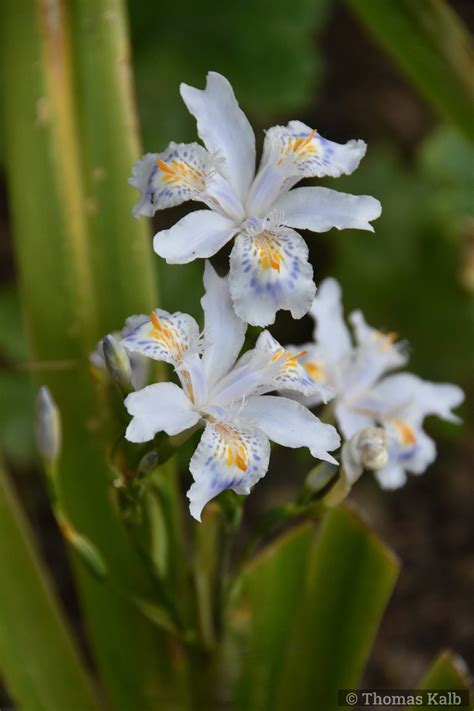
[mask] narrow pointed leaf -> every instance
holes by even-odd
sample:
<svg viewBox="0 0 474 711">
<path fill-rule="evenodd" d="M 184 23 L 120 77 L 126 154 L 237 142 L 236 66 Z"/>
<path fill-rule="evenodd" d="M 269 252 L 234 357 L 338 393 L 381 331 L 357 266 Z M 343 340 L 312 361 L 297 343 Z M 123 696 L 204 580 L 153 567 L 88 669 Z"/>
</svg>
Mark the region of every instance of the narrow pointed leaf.
<svg viewBox="0 0 474 711">
<path fill-rule="evenodd" d="M 470 694 L 469 674 L 466 664 L 462 658 L 449 651 L 445 651 L 440 654 L 434 662 L 418 685 L 418 689 L 447 690 L 458 690 Z M 437 707 L 443 709 L 443 711 L 454 711 L 460 708 L 459 704 L 453 703 Z M 418 705 L 415 707 L 410 707 L 409 711 L 414 711 L 415 708 L 421 711 L 428 711 L 433 708 L 433 704 L 429 705 Z"/>
<path fill-rule="evenodd" d="M 10 694 L 20 709 L 35 711 L 99 711 L 99 706 L 65 620 L 59 607 L 32 542 L 29 528 L 0 461 L 0 567 L 1 571 L 0 598 L 0 667 Z"/>
<path fill-rule="evenodd" d="M 124 300 L 120 300 L 116 317 L 110 316 L 117 297 L 110 288 L 105 263 L 100 269 L 93 267 L 80 147 L 78 118 L 74 96 L 68 6 L 58 0 L 7 0 L 2 7 L 2 50 L 4 66 L 5 123 L 7 175 L 21 294 L 29 338 L 31 363 L 39 383 L 48 385 L 61 411 L 63 422 L 63 456 L 60 463 L 62 504 L 71 523 L 105 555 L 110 574 L 105 582 L 98 583 L 81 563 L 76 568 L 90 639 L 104 684 L 117 710 L 156 708 L 157 699 L 175 703 L 163 696 L 164 684 L 174 675 L 165 637 L 159 629 L 146 620 L 124 593 L 124 589 L 146 598 L 154 595 L 153 585 L 138 555 L 133 551 L 114 510 L 108 483 L 106 447 L 103 434 L 106 411 L 92 384 L 88 371 L 88 355 L 111 322 L 119 326 L 124 317 Z M 130 278 L 130 265 L 137 269 L 137 241 L 123 243 L 123 252 L 113 268 L 121 270 L 116 279 L 125 283 Z M 148 278 L 134 280 L 130 308 L 154 308 L 155 300 Z M 103 165 L 107 174 L 113 173 L 114 165 Z M 99 301 L 109 304 L 98 308 Z"/>
</svg>

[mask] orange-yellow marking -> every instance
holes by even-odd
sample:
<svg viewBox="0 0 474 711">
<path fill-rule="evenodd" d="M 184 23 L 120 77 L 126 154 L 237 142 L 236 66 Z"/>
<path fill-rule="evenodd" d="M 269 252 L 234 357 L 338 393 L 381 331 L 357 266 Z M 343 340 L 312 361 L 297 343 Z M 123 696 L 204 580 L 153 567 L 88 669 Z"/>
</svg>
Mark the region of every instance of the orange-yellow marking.
<svg viewBox="0 0 474 711">
<path fill-rule="evenodd" d="M 398 333 L 394 332 L 383 333 L 379 331 L 373 331 L 373 337 L 379 342 L 380 346 L 384 351 L 389 349 L 398 339 Z"/>
<path fill-rule="evenodd" d="M 219 422 L 215 427 L 222 440 L 222 447 L 217 454 L 223 458 L 228 467 L 236 466 L 240 471 L 245 472 L 248 468 L 248 454 L 247 449 L 240 436 L 231 428 Z"/>
<path fill-rule="evenodd" d="M 193 389 L 191 377 L 188 371 L 180 369 L 180 373 L 182 382 L 185 390 L 191 402 L 195 402 Z"/>
<path fill-rule="evenodd" d="M 318 154 L 317 144 L 313 140 L 317 132 L 315 129 L 307 136 L 287 138 L 284 148 L 282 152 L 282 156 L 278 162 L 280 165 L 283 161 L 283 159 L 291 153 L 297 158 L 300 158 L 309 154 Z"/>
<path fill-rule="evenodd" d="M 284 356 L 284 367 L 292 368 L 296 368 L 298 365 L 297 360 L 307 354 L 307 351 L 304 350 L 296 354 L 293 354 L 288 351 L 281 349 L 276 352 L 272 357 L 272 363 L 278 360 Z"/>
<path fill-rule="evenodd" d="M 205 177 L 203 172 L 191 165 L 179 160 L 172 160 L 167 163 L 158 158 L 157 164 L 163 174 L 163 180 L 167 183 L 174 185 L 180 185 L 198 190 L 204 190 L 205 186 Z"/>
<path fill-rule="evenodd" d="M 161 343 L 162 345 L 177 357 L 181 356 L 185 349 L 182 342 L 180 342 L 176 329 L 170 325 L 165 325 L 153 311 L 150 316 L 153 327 L 150 332 L 150 336 Z"/>
<path fill-rule="evenodd" d="M 260 265 L 263 271 L 267 271 L 270 268 L 280 272 L 281 266 L 284 261 L 284 257 L 275 240 L 265 232 L 258 235 L 255 239 L 255 243 L 258 253 L 258 257 Z"/>
<path fill-rule="evenodd" d="M 412 428 L 405 422 L 398 419 L 393 418 L 390 420 L 399 433 L 401 441 L 403 445 L 412 446 L 416 443 L 416 438 Z"/>
<path fill-rule="evenodd" d="M 307 361 L 304 365 L 305 369 L 313 380 L 317 381 L 321 381 L 325 376 L 325 370 L 323 366 L 319 364 L 314 361 Z"/>
</svg>

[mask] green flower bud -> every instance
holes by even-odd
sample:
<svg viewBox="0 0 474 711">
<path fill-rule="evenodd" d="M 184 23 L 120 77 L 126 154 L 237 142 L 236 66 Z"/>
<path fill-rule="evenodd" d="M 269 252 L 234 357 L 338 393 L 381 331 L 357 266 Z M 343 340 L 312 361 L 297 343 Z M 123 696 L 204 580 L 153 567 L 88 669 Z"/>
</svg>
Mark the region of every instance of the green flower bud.
<svg viewBox="0 0 474 711">
<path fill-rule="evenodd" d="M 112 335 L 108 335 L 103 339 L 102 344 L 105 363 L 110 376 L 124 394 L 127 394 L 133 391 L 132 380 L 132 371 L 129 356 L 126 350 Z"/>
<path fill-rule="evenodd" d="M 48 388 L 44 386 L 40 388 L 36 401 L 36 442 L 38 451 L 46 468 L 51 467 L 57 460 L 60 454 L 61 446 L 61 421 L 59 409 L 54 401 Z"/>
</svg>

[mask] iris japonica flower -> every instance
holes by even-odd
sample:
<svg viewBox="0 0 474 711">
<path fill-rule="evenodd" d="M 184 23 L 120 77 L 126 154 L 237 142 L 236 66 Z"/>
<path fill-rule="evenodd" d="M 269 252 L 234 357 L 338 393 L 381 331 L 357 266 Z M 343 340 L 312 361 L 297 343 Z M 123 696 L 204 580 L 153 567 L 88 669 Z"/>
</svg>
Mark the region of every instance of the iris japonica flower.
<svg viewBox="0 0 474 711">
<path fill-rule="evenodd" d="M 396 341 L 396 334 L 381 332 L 367 325 L 361 312 L 356 310 L 349 317 L 355 337 L 354 342 L 343 318 L 340 286 L 335 279 L 326 279 L 321 285 L 310 311 L 315 321 L 314 342 L 303 346 L 304 354 L 299 361 L 314 379 L 334 390 L 335 398 L 332 404 L 339 429 L 347 441 L 362 430 L 378 425 L 384 428 L 387 442 L 388 462 L 374 473 L 383 488 L 398 488 L 406 482 L 406 472 L 422 474 L 436 457 L 435 442 L 423 431 L 423 422 L 426 416 L 433 415 L 452 422 L 460 421 L 451 411 L 464 400 L 464 393 L 457 385 L 427 382 L 410 373 L 387 374 L 407 363 L 406 349 Z M 314 394 L 301 400 L 309 407 L 322 402 L 318 395 Z M 288 352 L 295 352 L 295 347 L 287 347 Z"/>
<path fill-rule="evenodd" d="M 155 310 L 148 321 L 122 340 L 122 344 L 130 351 L 171 364 L 174 368 L 180 383 L 160 382 L 128 395 L 125 404 L 132 419 L 126 431 L 126 438 L 132 442 L 150 441 L 159 431 L 174 436 L 200 425 L 204 427 L 204 432 L 190 463 L 190 469 L 194 482 L 188 493 L 191 513 L 198 521 L 206 503 L 225 489 L 231 489 L 240 494 L 248 494 L 255 483 L 265 475 L 269 466 L 270 440 L 290 448 L 308 447 L 314 457 L 331 462 L 336 460 L 328 453 L 339 446 L 340 439 L 335 427 L 323 423 L 304 406 L 294 400 L 268 393 L 283 388 L 306 395 L 317 394 L 325 400 L 331 393 L 325 386 L 314 381 L 300 364 L 300 355 L 287 353 L 267 331 L 261 333 L 254 348 L 237 358 L 244 342 L 246 326 L 236 315 L 232 307 L 227 277 L 219 277 L 210 264 L 206 263 L 204 279 L 205 294 L 201 302 L 205 317 L 204 333 L 200 335 L 198 325 L 192 316 L 178 312 L 171 314 L 160 309 Z"/>
<path fill-rule="evenodd" d="M 244 322 L 261 327 L 273 323 L 278 309 L 288 309 L 294 318 L 300 318 L 308 311 L 316 292 L 306 242 L 293 228 L 324 232 L 332 228 L 354 228 L 374 231 L 369 222 L 379 217 L 381 210 L 379 201 L 369 196 L 355 196 L 320 187 L 302 187 L 291 190 L 302 178 L 349 175 L 357 168 L 366 151 L 366 144 L 360 140 L 352 140 L 343 145 L 332 142 L 300 121 L 290 121 L 287 126 L 274 126 L 266 132 L 261 163 L 256 173 L 255 136 L 248 120 L 238 105 L 230 83 L 218 73 L 209 72 L 205 91 L 181 84 L 181 95 L 188 109 L 197 119 L 197 131 L 205 146 L 195 143 L 171 143 L 162 153 L 147 153 L 135 166 L 130 184 L 140 191 L 141 196 L 133 212 L 135 216 L 151 216 L 158 210 L 178 205 L 188 200 L 201 202 L 211 209 L 192 211 L 171 228 L 157 233 L 154 238 L 154 251 L 171 264 L 181 264 L 213 256 L 228 242 L 235 238 L 230 257 L 230 291 L 236 313 Z"/>
</svg>

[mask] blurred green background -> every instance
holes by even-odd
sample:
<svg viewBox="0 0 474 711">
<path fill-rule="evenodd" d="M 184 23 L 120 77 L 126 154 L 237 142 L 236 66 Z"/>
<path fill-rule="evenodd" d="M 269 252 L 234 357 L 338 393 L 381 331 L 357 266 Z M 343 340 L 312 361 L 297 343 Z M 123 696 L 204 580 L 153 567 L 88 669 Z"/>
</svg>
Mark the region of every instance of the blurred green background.
<svg viewBox="0 0 474 711">
<path fill-rule="evenodd" d="M 129 6 L 137 97 L 144 151 L 161 151 L 169 141 L 195 141 L 195 126 L 179 97 L 179 81 L 202 87 L 209 68 L 227 75 L 261 142 L 265 127 L 297 118 L 318 129 L 324 136 L 341 142 L 362 137 L 369 145 L 368 155 L 354 176 L 325 183 L 338 190 L 377 196 L 384 207 L 374 235 L 349 231 L 306 235 L 317 282 L 330 273 L 342 282 L 346 309 L 361 308 L 371 324 L 397 333 L 410 344 L 410 369 L 428 379 L 456 382 L 466 389 L 462 428 L 431 422 L 428 428 L 439 442 L 440 457 L 423 478 L 413 478 L 402 491 L 383 494 L 369 478 L 361 482 L 354 495 L 370 520 L 404 561 L 401 580 L 383 626 L 368 673 L 367 683 L 409 687 L 441 644 L 454 647 L 469 660 L 474 658 L 474 623 L 470 609 L 474 579 L 472 532 L 474 433 L 474 163 L 471 55 L 467 33 L 474 23 L 474 6 L 470 0 L 460 0 L 444 5 L 434 0 L 407 0 L 396 3 L 360 0 L 345 3 L 339 0 L 259 0 L 227 4 L 213 0 L 151 3 L 146 0 L 134 0 Z M 3 168 L 0 177 L 0 449 L 5 452 L 65 601 L 74 617 L 77 611 L 66 560 L 39 483 L 33 448 L 32 399 L 18 297 Z M 161 276 L 162 308 L 187 311 L 199 317 L 202 263 L 169 268 L 155 260 Z M 307 463 L 288 477 L 289 456 L 275 457 L 269 475 L 248 502 L 252 512 L 284 499 L 300 480 Z M 281 313 L 272 332 L 284 342 L 304 342 L 311 334 L 310 318 L 295 322 Z M 178 208 L 157 217 L 155 227 L 169 227 L 184 211 Z M 225 269 L 226 254 L 215 261 Z"/>
</svg>

